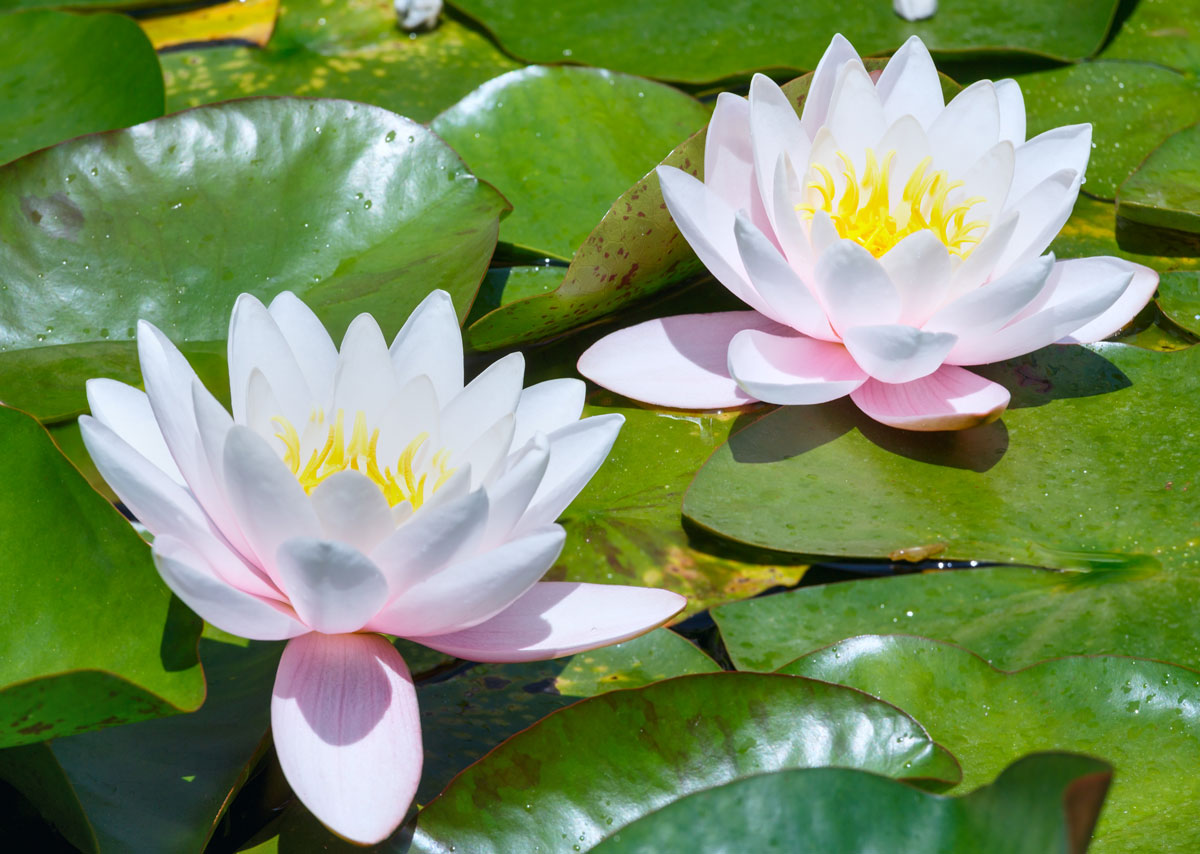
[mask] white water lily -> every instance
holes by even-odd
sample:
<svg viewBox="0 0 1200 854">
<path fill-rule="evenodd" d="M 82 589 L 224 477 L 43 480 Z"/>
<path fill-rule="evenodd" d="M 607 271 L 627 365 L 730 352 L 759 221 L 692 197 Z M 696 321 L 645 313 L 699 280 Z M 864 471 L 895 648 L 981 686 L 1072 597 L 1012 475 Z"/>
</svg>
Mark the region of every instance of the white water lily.
<svg viewBox="0 0 1200 854">
<path fill-rule="evenodd" d="M 927 19 L 933 16 L 937 10 L 937 0 L 893 0 L 893 7 L 896 14 L 909 21 L 915 21 Z"/>
<path fill-rule="evenodd" d="M 139 323 L 138 346 L 146 393 L 110 379 L 89 380 L 87 391 L 93 415 L 79 419 L 84 441 L 101 474 L 154 537 L 153 556 L 166 584 L 201 617 L 227 632 L 257 640 L 286 640 L 272 699 L 272 729 L 280 763 L 295 792 L 317 817 L 340 835 L 361 843 L 379 842 L 396 828 L 415 794 L 423 760 L 413 679 L 396 649 L 378 633 L 401 636 L 452 655 L 480 661 L 523 661 L 551 658 L 627 639 L 663 623 L 681 609 L 685 599 L 668 591 L 612 585 L 538 582 L 558 557 L 566 535 L 554 521 L 603 462 L 624 420 L 617 414 L 580 419 L 585 387 L 579 380 L 557 379 L 522 388 L 524 364 L 519 353 L 501 358 L 464 387 L 461 335 L 450 297 L 437 290 L 416 309 L 389 348 L 373 318 L 362 314 L 350 324 L 339 351 L 315 315 L 290 292 L 278 295 L 268 309 L 249 294 L 237 299 L 228 344 L 232 415 L 204 388 L 178 349 L 151 323 Z"/>
<path fill-rule="evenodd" d="M 682 316 L 652 321 L 608 335 L 582 355 L 578 370 L 601 385 L 644 402 L 679 408 L 722 408 L 759 400 L 782 404 L 817 404 L 847 395 L 870 417 L 896 427 L 919 430 L 958 429 L 993 420 L 1008 406 L 1009 391 L 963 367 L 1006 360 L 1057 342 L 1092 342 L 1116 332 L 1144 306 L 1158 285 L 1155 271 L 1111 256 L 1058 261 L 1043 253 L 1072 212 L 1091 149 L 1091 125 L 1059 127 L 1027 141 L 1023 97 L 1014 80 L 976 82 L 946 104 L 932 58 L 919 38 L 909 39 L 874 80 L 847 40 L 837 35 L 816 68 L 800 117 L 780 88 L 764 75 L 754 76 L 748 99 L 722 93 L 707 132 L 703 182 L 676 168 L 658 167 L 665 202 L 683 235 L 714 276 L 753 310 Z"/>
<path fill-rule="evenodd" d="M 430 30 L 436 26 L 443 7 L 443 0 L 394 0 L 394 9 L 396 13 L 399 25 L 407 31 Z"/>
</svg>

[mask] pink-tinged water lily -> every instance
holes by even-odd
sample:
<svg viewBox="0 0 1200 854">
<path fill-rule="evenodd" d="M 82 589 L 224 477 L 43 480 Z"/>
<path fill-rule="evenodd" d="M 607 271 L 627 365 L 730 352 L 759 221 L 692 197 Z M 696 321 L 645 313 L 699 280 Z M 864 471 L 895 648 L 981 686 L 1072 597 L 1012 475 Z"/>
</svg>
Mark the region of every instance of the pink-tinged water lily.
<svg viewBox="0 0 1200 854">
<path fill-rule="evenodd" d="M 673 317 L 633 326 L 600 340 L 581 357 L 578 370 L 601 385 L 647 403 L 691 409 L 723 408 L 758 400 L 781 404 L 816 404 L 848 395 L 867 415 L 888 425 L 915 430 L 959 429 L 995 419 L 1009 403 L 1008 390 L 964 368 L 1016 357 L 1056 342 L 1093 342 L 1116 332 L 1144 306 L 1158 285 L 1154 270 L 1109 256 L 1059 261 L 1043 253 L 1072 212 L 1091 149 L 1091 125 L 1062 126 L 1026 141 L 1023 96 L 1014 80 L 976 82 L 945 104 L 935 67 L 923 43 L 914 36 L 874 79 L 848 42 L 837 35 L 815 70 L 801 116 L 771 79 L 756 74 L 747 100 L 724 92 L 719 98 L 706 137 L 703 182 L 673 167 L 658 167 L 662 192 L 676 225 L 715 278 L 754 310 Z"/>
<path fill-rule="evenodd" d="M 286 640 L 272 699 L 272 727 L 280 764 L 297 795 L 331 830 L 358 843 L 375 843 L 392 833 L 407 811 L 420 778 L 422 751 L 416 695 L 406 663 L 381 633 L 408 638 L 451 655 L 481 661 L 524 661 L 557 657 L 638 636 L 677 614 L 686 600 L 668 591 L 624 586 L 538 582 L 562 549 L 565 531 L 554 521 L 603 462 L 624 420 L 618 414 L 579 419 L 584 401 L 583 382 L 561 378 L 522 388 L 524 365 L 519 353 L 501 358 L 464 387 L 461 337 L 450 297 L 438 290 L 419 305 L 389 348 L 373 318 L 362 314 L 350 324 L 339 351 L 313 313 L 290 292 L 278 295 L 268 309 L 248 294 L 233 309 L 228 348 L 233 416 L 207 391 L 173 343 L 149 322 L 139 324 L 138 347 L 146 393 L 106 378 L 88 382 L 92 416 L 79 419 L 87 449 L 108 483 L 154 536 L 153 557 L 166 584 L 201 617 L 227 632 L 257 640 Z"/>
</svg>

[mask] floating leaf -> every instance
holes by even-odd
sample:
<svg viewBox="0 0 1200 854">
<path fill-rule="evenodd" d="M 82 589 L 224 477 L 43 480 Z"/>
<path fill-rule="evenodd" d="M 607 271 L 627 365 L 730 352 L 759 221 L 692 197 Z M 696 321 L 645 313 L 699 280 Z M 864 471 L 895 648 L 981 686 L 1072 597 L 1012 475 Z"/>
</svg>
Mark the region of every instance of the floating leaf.
<svg viewBox="0 0 1200 854">
<path fill-rule="evenodd" d="M 207 42 L 238 43 L 261 47 L 267 45 L 273 32 L 281 0 L 230 0 L 214 5 L 187 9 L 174 13 L 139 19 L 138 22 L 157 50 Z"/>
<path fill-rule="evenodd" d="M 238 293 L 247 291 L 266 299 L 287 288 L 304 298 L 337 337 L 359 311 L 372 312 L 391 336 L 430 289 L 447 288 L 464 316 L 494 248 L 503 198 L 468 173 L 454 152 L 426 128 L 376 107 L 335 100 L 255 99 L 197 109 L 126 130 L 74 140 L 0 168 L 0 226 L 7 237 L 0 247 L 0 399 L 45 419 L 65 418 L 84 409 L 84 381 L 91 375 L 138 381 L 133 338 L 138 318 L 154 322 L 211 376 L 221 376 L 229 312 Z"/>
<path fill-rule="evenodd" d="M 882 558 L 904 550 L 937 547 L 939 559 L 968 559 L 1061 567 L 1164 565 L 1183 571 L 1200 569 L 1200 542 L 1194 521 L 1200 504 L 1200 489 L 1190 489 L 1200 452 L 1192 417 L 1200 398 L 1200 349 L 1164 354 L 1114 343 L 1093 347 L 1051 347 L 979 371 L 1010 388 L 1014 402 L 1001 421 L 968 430 L 928 434 L 905 432 L 872 423 L 847 400 L 816 407 L 783 407 L 736 434 L 699 472 L 683 503 L 685 516 L 706 529 L 751 545 L 805 554 Z"/>
<path fill-rule="evenodd" d="M 457 777 L 447 790 L 419 814 L 413 851 L 514 852 L 518 851 L 567 852 L 586 850 L 633 821 L 688 794 L 756 774 L 790 768 L 832 765 L 861 768 L 905 779 L 956 780 L 959 773 L 952 757 L 926 737 L 923 729 L 899 710 L 848 689 L 806 680 L 762 674 L 721 673 L 680 677 L 637 689 L 602 694 L 554 714 L 509 740 Z"/>
<path fill-rule="evenodd" d="M 1200 255 L 1200 124 L 1182 131 L 1166 139 L 1119 188 L 1117 198 L 1117 228 L 1122 244 L 1138 250 L 1161 252 L 1168 255 Z"/>
<path fill-rule="evenodd" d="M 1176 272 L 1166 274 L 1160 278 L 1158 304 L 1164 314 L 1174 322 L 1195 335 L 1200 335 L 1200 272 Z"/>
<path fill-rule="evenodd" d="M 990 785 L 961 798 L 939 797 L 864 771 L 836 768 L 793 770 L 755 776 L 688 796 L 644 817 L 591 850 L 598 854 L 647 854 L 693 850 L 699 839 L 705 851 L 753 851 L 757 854 L 791 854 L 796 851 L 879 852 L 919 851 L 926 854 L 1083 854 L 1112 776 L 1112 766 L 1090 757 L 1068 754 L 1037 754 L 1012 764 Z"/>
<path fill-rule="evenodd" d="M 867 636 L 844 641 L 787 665 L 781 672 L 852 686 L 899 706 L 922 722 L 937 741 L 951 750 L 963 766 L 963 780 L 955 791 L 967 791 L 985 782 L 1015 758 L 1036 751 L 1062 750 L 1102 757 L 1118 770 L 1091 850 L 1096 854 L 1121 851 L 1192 852 L 1200 849 L 1200 830 L 1191 807 L 1200 799 L 1200 782 L 1192 772 L 1196 746 L 1200 741 L 1200 673 L 1160 662 L 1120 657 L 1073 657 L 1044 662 L 1011 674 L 994 668 L 978 656 L 952 645 L 909 636 Z"/>
<path fill-rule="evenodd" d="M 1196 22 L 1200 20 L 1200 3 L 1195 0 L 1139 0 L 1100 56 L 1105 59 L 1139 60 L 1152 62 L 1181 71 L 1200 72 L 1200 44 L 1196 37 Z"/>
<path fill-rule="evenodd" d="M 274 36 L 265 48 L 219 47 L 177 50 L 162 56 L 169 111 L 252 95 L 298 95 L 344 98 L 376 104 L 418 121 L 427 121 L 491 78 L 520 66 L 482 35 L 445 15 L 435 31 L 411 36 L 398 28 L 392 0 L 290 0 L 282 5 Z"/>
<path fill-rule="evenodd" d="M 41 427 L 21 413 L 0 406 L 0 516 L 0 632 L 0 747 L 24 744 L 199 707 L 204 697 L 204 683 L 195 654 L 199 624 L 160 582 L 146 545 L 108 502 L 94 492 L 62 456 Z"/>
<path fill-rule="evenodd" d="M 555 680 L 555 688 L 561 695 L 577 697 L 593 696 L 617 689 L 638 687 L 675 676 L 719 671 L 717 664 L 691 643 L 668 629 L 659 629 L 640 637 L 623 643 L 573 656 Z"/>
<path fill-rule="evenodd" d="M 1053 70 L 1015 76 L 1024 94 L 1029 136 L 1063 125 L 1090 122 L 1093 126 L 1093 147 L 1083 191 L 1098 198 L 1113 200 L 1120 185 L 1154 148 L 1172 134 L 1200 120 L 1200 89 L 1192 78 L 1159 66 L 1141 63 L 1098 61 Z"/>
<path fill-rule="evenodd" d="M 452 4 L 482 23 L 509 52 L 530 62 L 544 63 L 568 61 L 629 72 L 659 79 L 700 83 L 764 68 L 813 69 L 834 33 L 844 33 L 863 55 L 892 52 L 910 35 L 917 34 L 938 54 L 1008 51 L 1065 60 L 1081 59 L 1097 51 L 1105 38 L 1117 4 L 1113 2 L 1071 3 L 1034 3 L 1029 0 L 975 0 L 971 2 L 945 2 L 931 19 L 913 23 L 899 18 L 888 3 L 874 3 L 849 10 L 836 0 L 813 0 L 800 7 L 763 0 L 746 0 L 733 4 L 716 0 L 660 0 L 652 5 L 631 0 L 609 0 L 600 16 L 590 0 L 455 0 Z"/>
<path fill-rule="evenodd" d="M 123 16 L 111 14 L 81 16 L 54 11 L 34 11 L 0 16 L 0 56 L 4 57 L 0 72 L 0 164 L 41 148 L 83 134 L 130 126 L 163 115 L 164 103 L 162 74 L 152 45 L 134 22 Z"/>
<path fill-rule="evenodd" d="M 1149 266 L 1160 271 L 1179 269 L 1194 269 L 1200 266 L 1200 258 L 1186 258 L 1155 256 L 1136 253 L 1118 245 L 1115 233 L 1115 219 L 1116 211 L 1114 202 L 1093 199 L 1081 193 L 1076 202 L 1072 215 L 1048 249 L 1061 259 L 1106 255 L 1124 258 Z"/>
<path fill-rule="evenodd" d="M 514 71 L 492 80 L 437 117 L 429 126 L 456 149 L 474 172 L 497 187 L 515 207 L 502 224 L 499 239 L 530 251 L 569 260 L 615 198 L 654 167 L 681 140 L 708 122 L 709 110 L 693 98 L 664 84 L 599 69 L 532 67 Z"/>
</svg>

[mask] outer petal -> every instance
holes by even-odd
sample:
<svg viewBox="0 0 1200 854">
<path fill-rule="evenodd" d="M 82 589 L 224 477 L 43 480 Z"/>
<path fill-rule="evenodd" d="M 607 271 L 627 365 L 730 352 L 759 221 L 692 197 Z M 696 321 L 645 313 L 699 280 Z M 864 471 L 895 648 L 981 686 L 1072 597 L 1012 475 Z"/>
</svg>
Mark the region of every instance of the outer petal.
<svg viewBox="0 0 1200 854">
<path fill-rule="evenodd" d="M 145 392 L 115 380 L 103 378 L 95 378 L 87 380 L 86 391 L 91 414 L 100 422 L 108 427 L 143 456 L 179 484 L 184 485 L 184 479 L 167 446 L 153 413 L 149 400 Z"/>
<path fill-rule="evenodd" d="M 271 302 L 268 308 L 295 359 L 313 397 L 317 401 L 324 402 L 332 399 L 334 376 L 337 360 L 337 348 L 322 323 L 307 305 L 288 290 L 277 295 Z"/>
<path fill-rule="evenodd" d="M 845 348 L 864 371 L 874 379 L 887 383 L 906 383 L 934 372 L 941 364 L 957 340 L 957 336 L 947 333 L 924 332 L 913 327 L 898 324 L 872 327 L 856 327 L 847 331 L 844 337 Z"/>
<path fill-rule="evenodd" d="M 311 629 L 299 621 L 291 608 L 281 603 L 240 590 L 223 580 L 206 560 L 177 538 L 167 535 L 156 538 L 152 548 L 153 557 L 160 574 L 167 586 L 196 613 L 208 622 L 229 633 L 255 640 L 282 640 L 308 633 Z"/>
<path fill-rule="evenodd" d="M 742 261 L 756 289 L 772 310 L 768 313 L 773 319 L 807 335 L 831 341 L 834 337 L 824 310 L 807 285 L 796 273 L 777 249 L 743 212 L 739 212 L 735 224 L 735 238 Z"/>
<path fill-rule="evenodd" d="M 344 838 L 370 845 L 388 837 L 403 819 L 419 784 L 423 759 L 418 708 L 412 678 L 401 656 L 386 640 L 376 635 L 353 634 L 333 635 L 309 634 L 291 641 L 284 650 L 275 682 L 271 708 L 272 730 L 280 764 L 293 791 L 317 818 Z"/>
<path fill-rule="evenodd" d="M 1012 209 L 1019 214 L 1019 220 L 1006 248 L 994 266 L 994 275 L 1002 274 L 1041 254 L 1059 232 L 1071 214 L 1080 188 L 1080 175 L 1072 170 L 1064 169 L 1044 180 L 1023 196 L 1018 197 Z"/>
<path fill-rule="evenodd" d="M 586 395 L 586 384 L 573 378 L 560 378 L 541 382 L 525 388 L 521 391 L 515 414 L 516 423 L 512 444 L 513 449 L 522 447 L 537 433 L 547 433 L 578 420 L 582 412 Z"/>
<path fill-rule="evenodd" d="M 461 332 L 450 295 L 442 290 L 435 290 L 428 295 L 411 314 L 392 343 L 390 353 L 398 380 L 402 385 L 420 375 L 428 376 L 440 403 L 444 405 L 463 388 L 464 378 Z"/>
<path fill-rule="evenodd" d="M 503 357 L 490 365 L 476 377 L 453 399 L 442 403 L 441 422 L 441 440 L 456 458 L 501 419 L 515 412 L 521 395 L 524 370 L 524 358 L 518 351 Z M 484 472 L 477 472 L 477 476 L 482 476 Z"/>
<path fill-rule="evenodd" d="M 388 585 L 379 569 L 358 550 L 341 543 L 304 537 L 287 540 L 280 546 L 276 558 L 280 581 L 298 615 L 313 630 L 327 634 L 359 631 L 383 605 L 388 595 Z"/>
<path fill-rule="evenodd" d="M 810 147 L 809 139 L 801 130 L 799 118 L 789 98 L 774 81 L 762 74 L 755 74 L 752 80 L 749 94 L 750 110 L 750 133 L 753 150 L 754 166 L 758 189 L 774 234 L 778 236 L 779 230 L 776 224 L 777 208 L 775 197 L 775 172 L 781 158 L 786 156 L 793 163 L 807 163 Z M 795 219 L 794 211 L 789 215 Z"/>
<path fill-rule="evenodd" d="M 755 222 L 769 231 L 770 225 L 759 191 L 754 166 L 754 156 L 751 144 L 750 105 L 746 99 L 728 92 L 719 94 L 706 134 L 705 145 L 704 184 L 711 194 L 733 210 L 744 209 L 750 211 Z"/>
<path fill-rule="evenodd" d="M 1026 308 L 1043 291 L 1054 265 L 1054 255 L 1050 254 L 1034 260 L 975 290 L 968 292 L 936 313 L 923 328 L 928 331 L 950 332 L 964 339 L 992 333 L 1004 326 Z"/>
<path fill-rule="evenodd" d="M 905 115 L 913 115 L 923 128 L 928 128 L 942 111 L 944 103 L 940 80 L 931 56 L 919 37 L 912 35 L 892 57 L 880 76 L 876 84 L 883 106 L 886 122 L 890 125 Z"/>
<path fill-rule="evenodd" d="M 797 334 L 789 336 L 772 334 L 755 330 L 747 330 L 734 337 L 729 350 L 729 371 L 751 393 L 764 401 L 782 404 L 813 404 L 834 400 L 847 394 L 865 381 L 868 376 L 854 361 L 840 343 L 820 341 Z"/>
<path fill-rule="evenodd" d="M 810 139 L 814 139 L 819 128 L 826 124 L 831 101 L 841 68 L 849 61 L 862 66 L 862 62 L 851 43 L 840 34 L 835 34 L 819 62 L 815 70 L 803 108 L 801 119 L 801 127 Z"/>
<path fill-rule="evenodd" d="M 994 83 L 1000 111 L 1000 139 L 1011 141 L 1015 147 L 1024 143 L 1026 138 L 1026 115 L 1023 98 L 1019 85 L 1013 79 L 1003 79 Z"/>
<path fill-rule="evenodd" d="M 648 321 L 612 333 L 599 340 L 581 355 L 577 367 L 580 373 L 599 385 L 631 398 L 655 405 L 683 409 L 714 409 L 747 405 L 755 400 L 729 376 L 726 362 L 729 343 L 736 334 L 748 328 L 783 333 L 788 329 L 754 310 L 677 316 Z"/>
<path fill-rule="evenodd" d="M 927 431 L 963 429 L 995 420 L 1007 407 L 1010 397 L 1008 390 L 967 370 L 944 364 L 937 372 L 906 384 L 892 384 L 870 381 L 851 394 L 851 398 L 865 414 L 877 421 L 901 429 Z"/>
<path fill-rule="evenodd" d="M 1059 262 L 1063 279 L 1088 278 L 1095 280 L 1115 274 L 1121 271 L 1132 272 L 1132 281 L 1113 305 L 1098 317 L 1070 333 L 1070 341 L 1080 343 L 1090 343 L 1109 337 L 1126 325 L 1150 300 L 1158 286 L 1159 273 L 1145 266 L 1113 257 L 1100 256 Z"/>
<path fill-rule="evenodd" d="M 1000 139 L 1000 111 L 994 85 L 990 80 L 980 80 L 964 89 L 948 103 L 943 111 L 928 129 L 928 136 L 934 157 L 934 168 L 947 170 L 953 180 L 959 177 Z"/>
<path fill-rule="evenodd" d="M 861 170 L 865 162 L 865 150 L 877 145 L 887 128 L 878 92 L 868 73 L 861 63 L 847 63 L 840 70 L 829 108 L 826 124 L 843 149 Z"/>
<path fill-rule="evenodd" d="M 498 478 L 486 487 L 489 508 L 486 531 L 480 545 L 482 549 L 491 549 L 512 537 L 512 532 L 528 508 L 545 476 L 549 465 L 551 449 L 550 442 L 544 434 L 538 433 L 522 448 L 509 458 L 507 470 Z"/>
<path fill-rule="evenodd" d="M 518 536 L 554 522 L 597 471 L 608 455 L 625 419 L 619 414 L 611 413 L 586 418 L 551 433 L 548 437 L 550 448 L 549 462 L 540 484 L 519 522 L 514 528 L 513 535 Z"/>
<path fill-rule="evenodd" d="M 1065 169 L 1069 169 L 1083 176 L 1090 157 L 1092 133 L 1092 126 L 1088 123 L 1058 127 L 1047 131 L 1015 149 L 1013 184 L 1010 198 L 1017 200 L 1055 173 Z"/>
<path fill-rule="evenodd" d="M 830 246 L 822 255 L 814 271 L 817 292 L 825 306 L 833 329 L 840 334 L 852 326 L 889 324 L 897 321 L 901 311 L 901 301 L 899 293 L 880 263 L 868 250 L 852 240 L 842 239 Z"/>
<path fill-rule="evenodd" d="M 506 608 L 535 584 L 553 564 L 562 549 L 565 533 L 560 526 L 549 525 L 495 549 L 451 565 L 411 586 L 368 623 L 368 629 L 411 638 L 442 634 L 472 627 L 489 619 Z"/>
<path fill-rule="evenodd" d="M 491 619 L 470 629 L 445 635 L 420 638 L 422 644 L 454 656 L 476 661 L 509 662 L 540 660 L 564 656 L 637 637 L 666 622 L 686 605 L 685 597 L 666 590 L 628 586 L 575 583 L 544 582 L 537 584 L 509 607 Z"/>
<path fill-rule="evenodd" d="M 377 322 L 369 314 L 360 314 L 351 322 L 342 341 L 334 382 L 333 411 L 343 410 L 350 424 L 356 412 L 364 411 L 368 424 L 377 424 L 400 388 L 389 352 Z"/>
<path fill-rule="evenodd" d="M 283 410 L 276 414 L 285 416 L 295 424 L 303 421 L 317 402 L 286 339 L 273 317 L 258 299 L 244 292 L 237 299 L 231 317 L 228 341 L 228 356 L 233 419 L 240 424 L 248 424 L 247 412 L 250 378 L 256 370 L 262 373 Z"/>
<path fill-rule="evenodd" d="M 489 521 L 489 503 L 487 494 L 481 490 L 462 495 L 436 507 L 424 507 L 375 548 L 370 557 L 387 578 L 390 599 L 462 556 L 473 554 Z"/>
</svg>

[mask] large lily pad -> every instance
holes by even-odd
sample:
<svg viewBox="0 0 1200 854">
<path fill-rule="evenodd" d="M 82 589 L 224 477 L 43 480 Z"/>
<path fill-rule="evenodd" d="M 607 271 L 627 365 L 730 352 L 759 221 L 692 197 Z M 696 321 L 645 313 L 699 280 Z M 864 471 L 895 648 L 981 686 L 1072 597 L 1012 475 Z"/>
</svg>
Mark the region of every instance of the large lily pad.
<svg viewBox="0 0 1200 854">
<path fill-rule="evenodd" d="M 1141 60 L 1159 64 L 1181 71 L 1200 72 L 1200 41 L 1197 37 L 1197 24 L 1200 20 L 1200 3 L 1195 0 L 1138 0 L 1131 13 L 1122 23 L 1114 38 L 1103 50 L 1101 56 L 1106 59 Z"/>
<path fill-rule="evenodd" d="M 1182 571 L 1200 570 L 1200 546 L 1195 521 L 1200 503 L 1200 489 L 1191 489 L 1200 448 L 1191 416 L 1200 400 L 1200 349 L 1158 353 L 1118 344 L 1053 347 L 979 371 L 1009 387 L 1014 402 L 1001 421 L 970 430 L 920 435 L 876 425 L 845 400 L 821 406 L 781 408 L 732 436 L 698 474 L 684 501 L 684 516 L 716 533 L 757 546 L 807 554 L 880 558 L 919 550 L 944 558 L 1017 563 L 1064 568 L 1103 564 L 1165 566 Z"/>
<path fill-rule="evenodd" d="M 1108 255 L 1128 259 L 1151 267 L 1161 272 L 1179 269 L 1195 269 L 1200 266 L 1200 258 L 1188 257 L 1171 257 L 1133 252 L 1129 248 L 1118 245 L 1115 230 L 1116 209 L 1113 202 L 1095 199 L 1080 193 L 1071 216 L 1049 248 L 1061 259 Z"/>
<path fill-rule="evenodd" d="M 536 293 L 511 301 L 501 300 L 501 306 L 476 320 L 467 328 L 467 340 L 473 348 L 488 350 L 546 339 L 588 323 L 669 288 L 704 276 L 704 268 L 676 227 L 664 203 L 656 174 L 651 172 L 619 196 L 576 253 L 558 288 L 548 293 Z M 661 162 L 702 177 L 703 170 L 705 127 L 682 142 Z M 798 113 L 801 109 L 812 78 L 809 74 L 783 85 Z M 960 88 L 946 76 L 941 77 L 944 94 L 951 97 Z M 882 61 L 867 60 L 867 67 L 873 71 L 884 66 Z M 532 285 L 529 277 L 521 275 L 521 286 Z"/>
<path fill-rule="evenodd" d="M 512 202 L 515 211 L 502 224 L 499 239 L 534 252 L 569 260 L 616 197 L 655 166 L 679 142 L 707 122 L 710 111 L 696 100 L 674 88 L 640 78 L 598 69 L 529 67 L 493 79 L 436 118 L 430 127 L 454 147 L 475 173 L 497 187 Z"/>
<path fill-rule="evenodd" d="M 1200 849 L 1200 831 L 1192 807 L 1200 797 L 1200 782 L 1191 771 L 1200 737 L 1200 673 L 1165 663 L 1121 657 L 1073 657 L 1044 662 L 1012 674 L 996 669 L 972 653 L 952 645 L 909 636 L 867 636 L 844 641 L 787 665 L 781 672 L 852 686 L 900 706 L 928 727 L 932 736 L 952 751 L 964 768 L 959 790 L 967 791 L 985 782 L 1015 758 L 1034 751 L 1063 750 L 1100 756 L 1115 766 L 1117 774 L 1091 850 L 1096 853 L 1148 851 L 1183 854 Z"/>
<path fill-rule="evenodd" d="M 1158 304 L 1164 314 L 1174 322 L 1193 334 L 1200 336 L 1200 272 L 1174 272 L 1162 276 L 1160 280 Z"/>
<path fill-rule="evenodd" d="M 74 140 L 0 168 L 0 309 L 0 399 L 49 420 L 82 411 L 84 379 L 104 375 L 136 381 L 133 335 L 138 318 L 151 320 L 188 353 L 208 363 L 199 367 L 219 375 L 229 313 L 237 293 L 248 291 L 264 298 L 290 288 L 309 303 L 337 337 L 359 311 L 371 312 L 392 335 L 423 296 L 436 287 L 447 288 L 464 316 L 493 251 L 503 198 L 473 177 L 450 148 L 425 128 L 379 108 L 336 100 L 254 99 L 197 109 L 126 130 Z"/>
<path fill-rule="evenodd" d="M 444 16 L 436 31 L 411 36 L 398 28 L 392 0 L 284 0 L 273 37 L 265 48 L 231 47 L 192 48 L 161 56 L 170 111 L 249 95 L 297 95 L 344 98 L 376 104 L 419 121 L 427 121 L 483 83 L 520 65 L 472 28 Z"/>
<path fill-rule="evenodd" d="M 924 793 L 884 777 L 852 769 L 826 768 L 784 771 L 752 777 L 691 795 L 641 819 L 591 850 L 598 854 L 647 854 L 692 850 L 700 839 L 705 851 L 752 851 L 758 854 L 791 854 L 798 851 L 847 852 L 919 852 L 932 854 L 1083 854 L 1113 772 L 1111 766 L 1090 757 L 1070 754 L 1038 754 L 1012 764 L 992 784 L 959 799 Z"/>
<path fill-rule="evenodd" d="M 157 50 L 214 42 L 262 47 L 268 44 L 274 29 L 281 0 L 228 0 L 224 2 L 138 19 L 139 24 Z"/>
<path fill-rule="evenodd" d="M 1193 78 L 1160 66 L 1135 62 L 1099 61 L 1016 76 L 1024 95 L 1030 136 L 1058 126 L 1086 122 L 1093 123 L 1093 147 L 1083 191 L 1098 198 L 1113 200 L 1120 185 L 1161 142 L 1172 134 L 1200 120 L 1200 89 Z"/>
<path fill-rule="evenodd" d="M 838 0 L 811 0 L 800 7 L 763 0 L 662 0 L 651 5 L 633 0 L 610 0 L 600 17 L 590 0 L 454 0 L 454 5 L 482 23 L 508 51 L 531 62 L 576 62 L 667 80 L 700 83 L 763 68 L 813 69 L 835 32 L 846 34 L 863 55 L 890 52 L 915 32 L 937 53 L 1006 51 L 1069 60 L 1090 56 L 1103 42 L 1117 4 L 1111 1 L 1034 3 L 1027 0 L 947 0 L 930 20 L 913 23 L 897 17 L 888 3 L 873 3 L 854 8 L 852 15 Z"/>
<path fill-rule="evenodd" d="M 0 406 L 0 510 L 5 521 L 0 534 L 0 748 L 197 708 L 204 698 L 204 684 L 195 652 L 200 625 L 160 582 L 145 543 L 105 499 L 93 491 L 58 451 L 41 426 L 21 413 Z"/>
<path fill-rule="evenodd" d="M 956 781 L 959 773 L 952 757 L 929 739 L 919 725 L 895 708 L 845 688 L 782 676 L 725 673 L 679 677 L 638 689 L 606 693 L 556 713 L 508 741 L 466 771 L 420 813 L 413 843 L 414 851 L 512 852 L 517 851 L 568 852 L 588 849 L 636 819 L 694 792 L 755 774 L 790 768 L 834 765 L 867 769 L 892 777 Z"/>
<path fill-rule="evenodd" d="M 153 46 L 135 23 L 122 15 L 106 14 L 83 16 L 54 11 L 33 11 L 0 16 L 0 147 L 0 163 L 78 135 L 128 126 L 163 115 L 164 106 L 163 80 Z"/>
<path fill-rule="evenodd" d="M 1195 125 L 1166 139 L 1119 188 L 1117 199 L 1118 230 L 1123 243 L 1133 242 L 1136 247 L 1156 247 L 1160 243 L 1170 248 L 1164 254 L 1200 255 L 1200 125 Z"/>
</svg>

